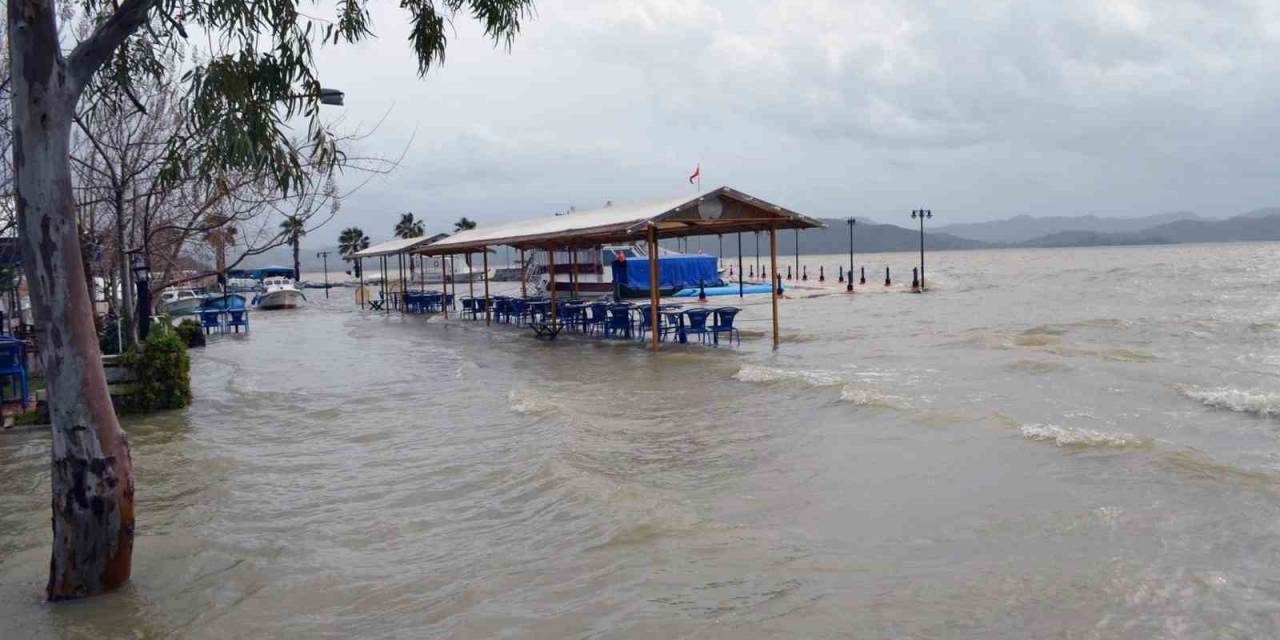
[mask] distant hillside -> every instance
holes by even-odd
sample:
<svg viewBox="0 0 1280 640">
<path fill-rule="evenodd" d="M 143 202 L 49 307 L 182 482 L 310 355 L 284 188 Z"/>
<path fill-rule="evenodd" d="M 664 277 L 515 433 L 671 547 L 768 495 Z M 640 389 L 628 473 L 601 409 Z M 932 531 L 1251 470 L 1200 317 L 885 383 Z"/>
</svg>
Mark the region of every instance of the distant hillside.
<svg viewBox="0 0 1280 640">
<path fill-rule="evenodd" d="M 1089 215 L 1074 217 L 1057 216 L 1049 217 L 1034 217 L 1023 215 L 1003 220 L 974 223 L 961 223 L 939 226 L 936 230 L 963 238 L 989 243 L 1016 244 L 1069 232 L 1089 232 L 1099 234 L 1124 234 L 1141 232 L 1160 225 L 1183 220 L 1201 220 L 1193 212 L 1174 212 L 1134 218 L 1112 218 Z"/>
<path fill-rule="evenodd" d="M 1280 210 L 1274 210 L 1270 215 L 1258 216 L 1251 213 L 1224 220 L 1208 220 L 1204 219 L 1182 220 L 1156 226 L 1139 232 L 1109 234 L 1089 232 L 1071 231 L 1047 234 L 1023 243 L 1027 246 L 1048 247 L 1192 243 L 1220 242 L 1280 241 Z"/>
<path fill-rule="evenodd" d="M 888 224 L 857 223 L 854 230 L 854 250 L 860 253 L 906 251 L 919 250 L 919 231 Z M 829 227 L 818 230 L 807 230 L 799 232 L 799 245 L 801 254 L 843 254 L 849 251 L 849 232 L 847 224 L 843 219 L 823 219 Z M 991 246 L 985 243 L 936 232 L 926 228 L 926 249 L 931 250 L 956 249 L 976 249 Z M 795 251 L 795 231 L 783 230 L 778 233 L 778 250 L 780 255 L 793 255 Z M 743 234 L 743 254 L 754 256 L 755 246 L 752 234 Z M 736 240 L 731 236 L 724 236 L 725 256 L 736 256 Z M 767 253 L 767 234 L 761 233 L 761 253 Z M 703 247 L 713 254 L 716 245 L 703 239 Z"/>
</svg>

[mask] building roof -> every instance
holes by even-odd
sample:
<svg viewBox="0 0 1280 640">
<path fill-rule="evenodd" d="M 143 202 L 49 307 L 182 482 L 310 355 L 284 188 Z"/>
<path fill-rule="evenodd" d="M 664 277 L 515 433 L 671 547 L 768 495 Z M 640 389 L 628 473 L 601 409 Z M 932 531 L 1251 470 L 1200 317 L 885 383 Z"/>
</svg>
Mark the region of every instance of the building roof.
<svg viewBox="0 0 1280 640">
<path fill-rule="evenodd" d="M 432 243 L 449 236 L 443 233 L 434 235 L 409 238 L 397 238 L 371 246 L 355 253 L 343 257 L 347 260 L 358 258 L 362 259 L 403 253 L 420 246 Z"/>
<path fill-rule="evenodd" d="M 599 209 L 526 220 L 463 231 L 436 242 L 415 248 L 413 252 L 435 255 L 476 251 L 488 246 L 505 245 L 521 248 L 547 248 L 582 247 L 615 242 L 637 241 L 646 237 L 650 224 L 655 227 L 659 238 L 720 234 L 783 228 L 801 229 L 825 227 L 823 223 L 727 187 L 721 187 L 701 194 L 681 196 L 637 204 L 615 205 Z"/>
</svg>

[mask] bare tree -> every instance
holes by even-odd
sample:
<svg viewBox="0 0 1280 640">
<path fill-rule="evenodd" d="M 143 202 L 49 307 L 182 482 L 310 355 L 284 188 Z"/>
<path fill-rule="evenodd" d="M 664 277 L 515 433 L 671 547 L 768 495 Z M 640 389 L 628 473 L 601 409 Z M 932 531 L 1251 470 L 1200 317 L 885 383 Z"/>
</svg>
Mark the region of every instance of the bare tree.
<svg viewBox="0 0 1280 640">
<path fill-rule="evenodd" d="M 130 96 L 136 79 L 157 73 L 157 61 L 193 26 L 220 48 L 189 70 L 186 97 L 192 106 L 179 138 L 191 143 L 166 156 L 161 178 L 195 177 L 211 184 L 235 170 L 270 179 L 283 193 L 293 193 L 311 177 L 303 170 L 304 155 L 291 142 L 286 124 L 294 116 L 307 117 L 311 161 L 329 167 L 339 160 L 333 137 L 319 116 L 321 88 L 314 69 L 313 46 L 371 38 L 366 0 L 344 0 L 338 4 L 336 20 L 327 23 L 302 14 L 295 0 L 252 2 L 185 0 L 83 0 L 77 6 L 96 22 L 93 31 L 64 56 L 54 0 L 9 0 L 7 10 L 11 76 L 12 152 L 16 217 L 34 317 L 39 327 L 52 427 L 52 550 L 47 595 L 50 600 L 84 597 L 117 587 L 130 577 L 134 530 L 134 482 L 128 444 L 114 413 L 104 376 L 80 246 L 70 156 L 72 127 L 83 92 L 95 79 L 112 81 Z M 450 20 L 461 10 L 482 23 L 489 37 L 509 42 L 530 8 L 530 0 L 402 0 L 412 24 L 410 41 L 422 74 L 443 58 Z"/>
</svg>

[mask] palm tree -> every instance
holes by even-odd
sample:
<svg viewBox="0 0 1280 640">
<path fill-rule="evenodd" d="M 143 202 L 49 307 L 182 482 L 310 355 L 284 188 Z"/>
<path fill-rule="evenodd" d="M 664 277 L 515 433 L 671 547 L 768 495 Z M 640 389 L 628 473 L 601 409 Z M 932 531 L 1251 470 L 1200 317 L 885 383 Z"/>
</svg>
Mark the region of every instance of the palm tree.
<svg viewBox="0 0 1280 640">
<path fill-rule="evenodd" d="M 370 244 L 370 240 L 360 228 L 356 227 L 350 227 L 345 229 L 341 232 L 338 240 L 340 253 L 344 256 L 349 256 L 354 253 L 362 250 L 368 248 Z"/>
<path fill-rule="evenodd" d="M 226 250 L 228 245 L 234 244 L 238 230 L 234 222 L 234 218 L 218 213 L 208 215 L 208 227 L 204 236 L 207 243 L 215 250 L 215 266 L 219 279 L 223 278 L 226 267 Z"/>
<path fill-rule="evenodd" d="M 424 222 L 420 220 L 416 220 L 412 212 L 402 214 L 399 222 L 395 225 L 394 232 L 395 237 L 402 238 L 414 238 L 423 236 L 425 233 L 425 227 Z"/>
<path fill-rule="evenodd" d="M 283 234 L 292 248 L 293 254 L 293 266 L 295 279 L 300 279 L 299 241 L 302 236 L 306 235 L 305 222 L 302 218 L 296 215 L 289 215 L 279 224 Z"/>
<path fill-rule="evenodd" d="M 454 227 L 455 231 L 463 231 L 473 229 L 477 226 L 476 222 L 470 220 L 464 216 L 454 223 Z"/>
</svg>

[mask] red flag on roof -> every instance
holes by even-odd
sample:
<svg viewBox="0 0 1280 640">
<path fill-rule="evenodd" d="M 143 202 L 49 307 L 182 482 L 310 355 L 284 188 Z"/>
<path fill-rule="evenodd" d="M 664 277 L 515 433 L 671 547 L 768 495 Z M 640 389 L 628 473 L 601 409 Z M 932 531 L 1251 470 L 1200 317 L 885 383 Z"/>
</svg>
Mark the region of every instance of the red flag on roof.
<svg viewBox="0 0 1280 640">
<path fill-rule="evenodd" d="M 696 167 L 694 172 L 689 176 L 688 180 L 690 184 L 694 183 L 696 179 L 700 177 L 700 162 Z"/>
</svg>

